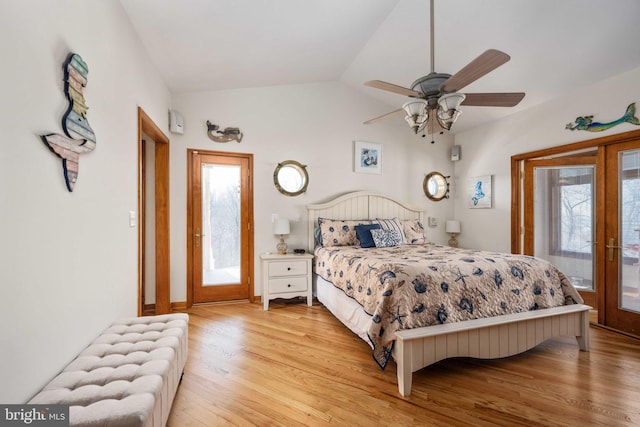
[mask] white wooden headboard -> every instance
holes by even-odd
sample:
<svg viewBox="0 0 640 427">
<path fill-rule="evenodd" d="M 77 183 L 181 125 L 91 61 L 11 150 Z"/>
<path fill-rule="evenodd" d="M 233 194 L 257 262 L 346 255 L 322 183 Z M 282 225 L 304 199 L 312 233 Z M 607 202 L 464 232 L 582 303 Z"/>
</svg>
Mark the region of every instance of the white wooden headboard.
<svg viewBox="0 0 640 427">
<path fill-rule="evenodd" d="M 308 250 L 313 253 L 315 244 L 314 237 L 314 230 L 317 225 L 317 219 L 321 217 L 324 218 L 346 220 L 383 218 L 418 219 L 424 224 L 424 211 L 410 206 L 387 195 L 365 191 L 357 191 L 345 194 L 325 203 L 307 205 L 308 217 Z"/>
</svg>

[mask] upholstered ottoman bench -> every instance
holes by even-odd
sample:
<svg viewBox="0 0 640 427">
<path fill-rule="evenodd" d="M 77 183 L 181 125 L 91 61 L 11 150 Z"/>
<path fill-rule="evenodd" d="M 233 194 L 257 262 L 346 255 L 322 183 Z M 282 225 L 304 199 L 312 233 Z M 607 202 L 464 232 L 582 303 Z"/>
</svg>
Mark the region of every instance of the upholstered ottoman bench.
<svg viewBox="0 0 640 427">
<path fill-rule="evenodd" d="M 70 404 L 70 426 L 145 426 L 162 427 L 166 424 L 174 397 L 187 359 L 188 331 L 188 314 L 173 314 L 120 319 L 99 336 L 28 403 L 33 404 Z"/>
</svg>

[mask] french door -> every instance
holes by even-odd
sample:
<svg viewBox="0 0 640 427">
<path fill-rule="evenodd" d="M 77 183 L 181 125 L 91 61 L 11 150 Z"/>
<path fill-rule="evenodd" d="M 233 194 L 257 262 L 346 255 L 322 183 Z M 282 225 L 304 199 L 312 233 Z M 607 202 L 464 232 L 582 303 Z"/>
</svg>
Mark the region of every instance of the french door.
<svg viewBox="0 0 640 427">
<path fill-rule="evenodd" d="M 193 303 L 201 303 L 249 299 L 253 295 L 252 276 L 253 254 L 252 213 L 252 186 L 251 181 L 252 155 L 249 154 L 188 150 L 189 161 L 188 222 L 188 272 Z"/>
<path fill-rule="evenodd" d="M 598 323 L 640 337 L 640 130 L 542 150 L 512 157 L 512 252 L 539 256 L 559 266 L 577 288 L 587 304 L 598 310 Z"/>
<path fill-rule="evenodd" d="M 604 325 L 640 336 L 640 140 L 616 144 L 605 147 L 606 168 L 605 187 L 607 202 L 604 208 L 606 219 L 604 235 L 605 239 L 605 272 L 606 288 L 605 295 L 606 307 L 604 317 Z"/>
</svg>

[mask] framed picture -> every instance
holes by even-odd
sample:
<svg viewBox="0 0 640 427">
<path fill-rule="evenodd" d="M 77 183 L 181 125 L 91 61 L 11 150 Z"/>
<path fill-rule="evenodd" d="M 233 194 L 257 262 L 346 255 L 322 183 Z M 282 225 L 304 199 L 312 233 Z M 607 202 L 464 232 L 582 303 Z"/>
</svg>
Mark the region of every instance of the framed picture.
<svg viewBox="0 0 640 427">
<path fill-rule="evenodd" d="M 492 175 L 483 175 L 469 178 L 468 205 L 469 208 L 492 208 Z"/>
<path fill-rule="evenodd" d="M 382 174 L 382 144 L 357 141 L 354 141 L 354 171 L 361 173 Z"/>
</svg>

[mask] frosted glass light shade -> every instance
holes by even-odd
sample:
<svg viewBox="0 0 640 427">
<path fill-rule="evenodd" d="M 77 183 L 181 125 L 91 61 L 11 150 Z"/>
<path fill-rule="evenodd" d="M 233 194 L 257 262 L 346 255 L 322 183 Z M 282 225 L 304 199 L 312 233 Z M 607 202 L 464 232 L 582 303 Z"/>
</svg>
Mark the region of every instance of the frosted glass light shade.
<svg viewBox="0 0 640 427">
<path fill-rule="evenodd" d="M 438 100 L 439 107 L 443 110 L 446 111 L 454 110 L 458 110 L 462 102 L 465 100 L 466 96 L 461 93 L 450 93 L 441 96 Z"/>
<path fill-rule="evenodd" d="M 410 126 L 411 126 L 415 133 L 417 133 L 425 127 L 428 121 L 429 115 L 428 102 L 422 99 L 417 99 L 405 103 L 402 107 L 408 115 L 404 118 Z"/>
<path fill-rule="evenodd" d="M 458 118 L 461 112 L 459 108 L 461 104 L 465 99 L 465 95 L 461 93 L 450 93 L 444 95 L 439 98 L 438 102 L 439 108 L 438 106 L 437 116 L 438 122 L 443 129 L 449 130 L 451 126 Z"/>
</svg>

